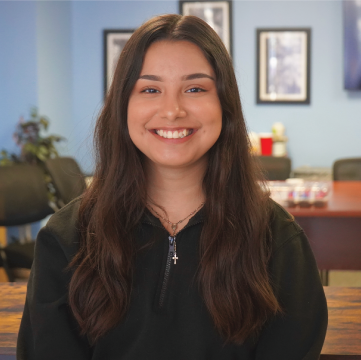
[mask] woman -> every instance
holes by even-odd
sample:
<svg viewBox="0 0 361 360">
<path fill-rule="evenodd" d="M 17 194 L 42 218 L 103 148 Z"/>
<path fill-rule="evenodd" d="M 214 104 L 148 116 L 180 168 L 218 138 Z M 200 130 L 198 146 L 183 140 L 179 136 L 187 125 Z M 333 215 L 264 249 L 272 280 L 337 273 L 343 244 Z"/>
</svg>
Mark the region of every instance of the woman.
<svg viewBox="0 0 361 360">
<path fill-rule="evenodd" d="M 75 200 L 54 215 L 38 237 L 36 251 L 18 343 L 18 359 L 198 359 L 293 359 L 317 359 L 321 351 L 327 324 L 327 308 L 316 265 L 305 235 L 289 214 L 273 202 L 261 191 L 251 157 L 232 62 L 221 40 L 207 24 L 195 17 L 164 15 L 152 19 L 136 30 L 121 54 L 112 85 L 96 127 L 97 164 L 93 183 L 83 197 Z"/>
</svg>

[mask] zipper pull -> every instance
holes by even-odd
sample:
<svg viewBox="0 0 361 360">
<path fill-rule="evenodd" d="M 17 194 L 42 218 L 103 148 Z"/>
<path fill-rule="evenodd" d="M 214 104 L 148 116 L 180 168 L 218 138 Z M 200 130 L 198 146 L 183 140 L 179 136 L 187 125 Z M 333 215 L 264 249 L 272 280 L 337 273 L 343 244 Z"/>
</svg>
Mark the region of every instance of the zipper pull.
<svg viewBox="0 0 361 360">
<path fill-rule="evenodd" d="M 176 237 L 174 236 L 169 236 L 169 253 L 168 253 L 170 257 L 174 260 L 174 263 L 175 265 L 178 258 L 176 254 Z"/>
</svg>

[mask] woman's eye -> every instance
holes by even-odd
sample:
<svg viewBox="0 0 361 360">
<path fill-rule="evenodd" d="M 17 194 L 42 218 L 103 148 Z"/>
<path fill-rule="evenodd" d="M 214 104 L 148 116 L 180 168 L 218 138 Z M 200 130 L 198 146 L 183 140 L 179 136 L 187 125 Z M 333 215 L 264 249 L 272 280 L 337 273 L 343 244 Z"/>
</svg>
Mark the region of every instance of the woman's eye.
<svg viewBox="0 0 361 360">
<path fill-rule="evenodd" d="M 196 93 L 201 92 L 205 92 L 205 90 L 201 88 L 197 87 L 193 87 L 195 88 L 192 88 L 186 91 L 187 92 Z"/>
<path fill-rule="evenodd" d="M 159 91 L 153 88 L 148 88 L 146 89 L 145 89 L 141 92 L 146 93 L 148 93 L 153 94 L 159 92 Z"/>
</svg>

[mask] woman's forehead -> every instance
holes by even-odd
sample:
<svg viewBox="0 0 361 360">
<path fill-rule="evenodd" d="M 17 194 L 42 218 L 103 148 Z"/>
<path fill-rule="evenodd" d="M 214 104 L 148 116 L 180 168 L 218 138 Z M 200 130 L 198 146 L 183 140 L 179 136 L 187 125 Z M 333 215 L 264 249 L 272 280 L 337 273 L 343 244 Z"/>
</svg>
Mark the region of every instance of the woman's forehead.
<svg viewBox="0 0 361 360">
<path fill-rule="evenodd" d="M 149 47 L 145 55 L 141 73 L 140 75 L 157 75 L 161 73 L 169 73 L 176 72 L 179 76 L 182 72 L 184 76 L 192 73 L 205 73 L 213 77 L 214 77 L 214 72 L 212 67 L 204 55 L 202 50 L 198 46 L 191 42 L 187 41 L 176 41 L 162 40 L 154 43 Z M 147 72 L 157 72 L 153 74 Z"/>
</svg>

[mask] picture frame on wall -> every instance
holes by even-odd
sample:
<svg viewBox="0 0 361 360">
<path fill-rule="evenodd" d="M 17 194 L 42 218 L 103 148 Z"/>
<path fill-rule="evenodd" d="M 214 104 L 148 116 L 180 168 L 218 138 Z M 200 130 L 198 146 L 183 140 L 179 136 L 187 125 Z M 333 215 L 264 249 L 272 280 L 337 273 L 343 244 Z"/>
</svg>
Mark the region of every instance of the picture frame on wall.
<svg viewBox="0 0 361 360">
<path fill-rule="evenodd" d="M 200 18 L 206 22 L 215 30 L 222 40 L 224 44 L 230 55 L 232 55 L 232 1 L 219 1 L 215 0 L 207 1 L 201 1 L 179 1 L 179 10 L 180 14 L 185 15 L 191 15 L 196 16 Z"/>
<path fill-rule="evenodd" d="M 343 42 L 344 50 L 343 54 L 344 78 L 344 87 L 346 90 L 357 91 L 361 91 L 361 52 L 359 44 L 361 43 L 361 33 L 360 29 L 361 19 L 360 2 L 357 0 L 348 0 L 343 2 Z"/>
<path fill-rule="evenodd" d="M 311 28 L 284 28 L 272 29 L 256 29 L 257 41 L 257 104 L 310 104 L 310 54 L 311 32 Z"/>
<path fill-rule="evenodd" d="M 119 58 L 120 54 L 124 47 L 126 43 L 129 39 L 135 30 L 133 29 L 107 29 L 103 31 L 104 57 L 104 94 L 106 94 L 111 84 L 116 65 Z"/>
</svg>

